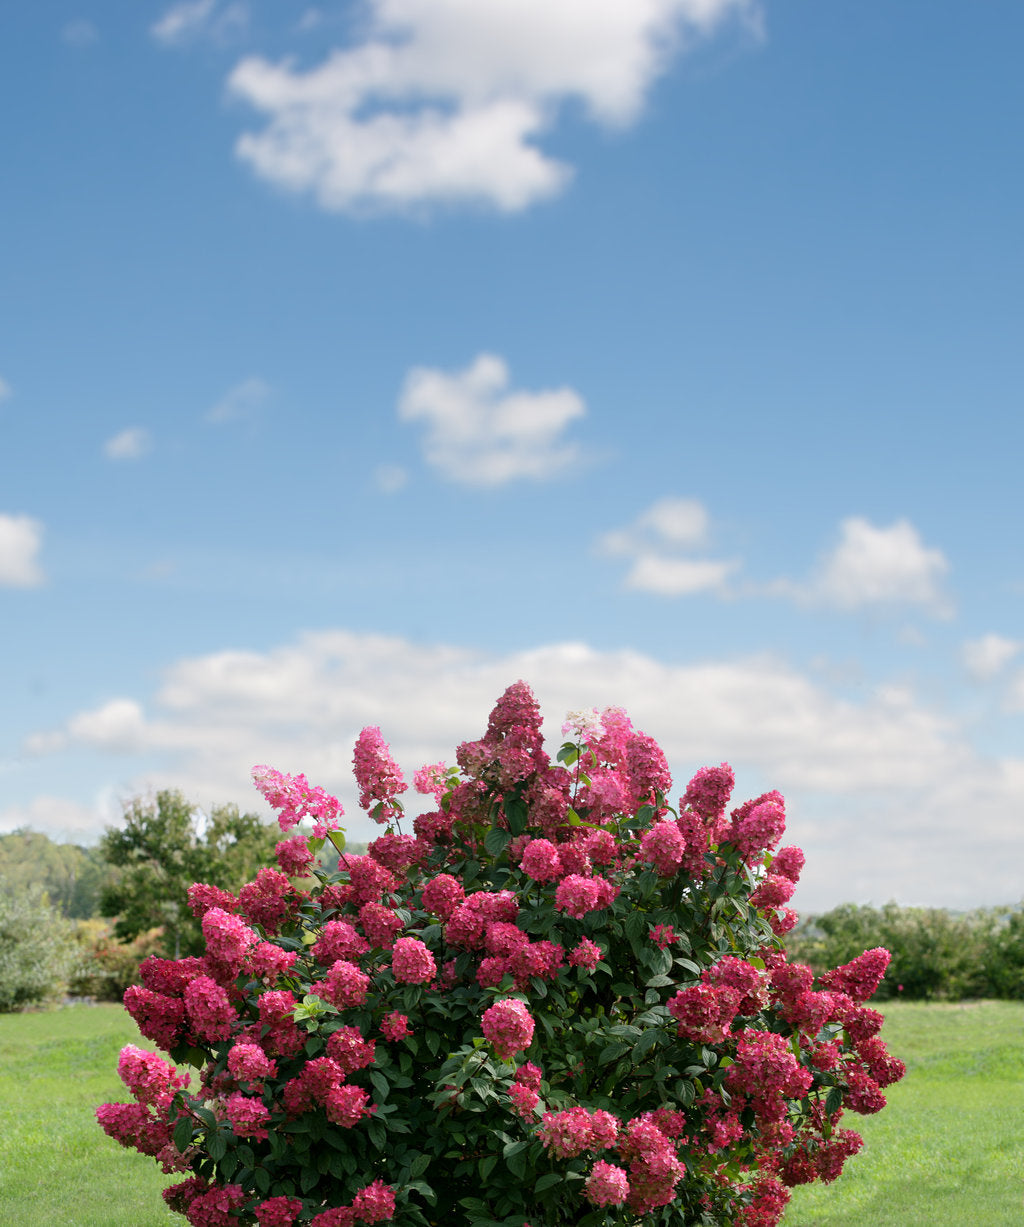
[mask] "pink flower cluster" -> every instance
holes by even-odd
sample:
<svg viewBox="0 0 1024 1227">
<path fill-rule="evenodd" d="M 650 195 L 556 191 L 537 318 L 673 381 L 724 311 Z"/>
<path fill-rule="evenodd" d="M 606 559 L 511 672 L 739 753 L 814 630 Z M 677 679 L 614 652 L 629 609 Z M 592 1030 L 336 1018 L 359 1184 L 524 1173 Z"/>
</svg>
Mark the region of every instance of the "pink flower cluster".
<svg viewBox="0 0 1024 1227">
<path fill-rule="evenodd" d="M 314 835 L 321 838 L 330 830 L 338 829 L 338 819 L 345 813 L 339 801 L 319 787 L 311 787 L 304 775 L 286 775 L 275 769 L 261 765 L 253 768 L 252 774 L 253 782 L 272 808 L 278 811 L 278 820 L 282 830 L 287 832 L 305 817 L 314 818 Z"/>
<path fill-rule="evenodd" d="M 509 1060 L 518 1052 L 527 1049 L 532 1041 L 535 1023 L 524 1003 L 515 998 L 506 998 L 496 1002 L 483 1013 L 481 1025 L 484 1037 L 491 1042 L 501 1060 Z"/>
<path fill-rule="evenodd" d="M 354 753 L 354 768 L 356 780 L 360 790 L 359 805 L 382 825 L 387 825 L 400 816 L 403 810 L 395 798 L 408 788 L 378 727 L 368 726 L 361 731 L 356 743 Z"/>
</svg>

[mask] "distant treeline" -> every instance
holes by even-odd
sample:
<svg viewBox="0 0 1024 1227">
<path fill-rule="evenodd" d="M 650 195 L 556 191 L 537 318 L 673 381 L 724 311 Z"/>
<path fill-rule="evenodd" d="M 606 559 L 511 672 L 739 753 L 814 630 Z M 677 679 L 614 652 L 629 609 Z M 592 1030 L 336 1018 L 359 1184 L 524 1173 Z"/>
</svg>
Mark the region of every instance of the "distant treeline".
<svg viewBox="0 0 1024 1227">
<path fill-rule="evenodd" d="M 890 902 L 881 908 L 844 904 L 824 914 L 806 916 L 786 938 L 789 960 L 810 964 L 817 976 L 827 969 L 850 961 L 865 949 L 884 946 L 893 958 L 876 998 L 941 999 L 989 998 L 1024 999 L 1024 904 L 959 913 L 942 909 L 905 907 Z"/>
</svg>

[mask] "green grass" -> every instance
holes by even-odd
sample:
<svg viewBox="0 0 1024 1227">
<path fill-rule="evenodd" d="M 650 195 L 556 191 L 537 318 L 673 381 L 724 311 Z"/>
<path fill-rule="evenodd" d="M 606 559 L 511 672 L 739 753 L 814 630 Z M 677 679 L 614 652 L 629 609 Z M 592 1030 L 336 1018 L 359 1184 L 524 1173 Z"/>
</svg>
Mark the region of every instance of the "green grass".
<svg viewBox="0 0 1024 1227">
<path fill-rule="evenodd" d="M 890 1003 L 885 1008 L 886 1022 L 882 1034 L 892 1052 L 907 1064 L 906 1079 L 887 1089 L 888 1107 L 876 1116 L 860 1117 L 848 1112 L 842 1123 L 864 1135 L 865 1149 L 847 1163 L 845 1172 L 834 1184 L 797 1187 L 784 1221 L 787 1227 L 1017 1227 L 1024 1222 L 1024 1003 L 987 1002 L 950 1004 Z"/>
<path fill-rule="evenodd" d="M 0 1016 L 0 1224 L 23 1227 L 49 1224 L 71 1227 L 179 1227 L 185 1220 L 165 1209 L 160 1190 L 183 1176 L 165 1178 L 152 1160 L 118 1145 L 101 1131 L 93 1116 L 96 1104 L 130 1100 L 117 1074 L 117 1054 L 127 1042 L 151 1049 L 120 1005 L 70 1007 L 55 1011 Z"/>
<path fill-rule="evenodd" d="M 908 1066 L 907 1079 L 888 1090 L 889 1107 L 876 1117 L 848 1116 L 843 1122 L 863 1133 L 866 1147 L 834 1185 L 797 1188 L 784 1227 L 1015 1227 L 1024 1222 L 1024 1003 L 985 1002 L 950 1006 L 895 1003 L 887 1007 L 883 1037 Z M 0 1225 L 58 1224 L 62 1227 L 180 1227 L 184 1219 L 165 1210 L 159 1191 L 182 1176 L 164 1177 L 151 1160 L 122 1148 L 102 1133 L 93 1116 L 96 1103 L 128 1099 L 116 1073 L 118 1051 L 129 1041 L 151 1049 L 120 1006 L 72 1007 L 53 1012 L 0 1016 Z"/>
</svg>

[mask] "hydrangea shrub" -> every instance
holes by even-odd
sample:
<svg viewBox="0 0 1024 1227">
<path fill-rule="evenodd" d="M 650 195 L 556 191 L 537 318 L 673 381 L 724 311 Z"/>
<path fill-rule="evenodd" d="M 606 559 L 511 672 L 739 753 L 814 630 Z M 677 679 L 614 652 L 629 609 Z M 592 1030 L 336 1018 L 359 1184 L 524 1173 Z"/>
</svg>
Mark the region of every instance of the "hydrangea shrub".
<svg viewBox="0 0 1024 1227">
<path fill-rule="evenodd" d="M 804 860 L 799 848 L 779 846 L 786 825 L 783 798 L 774 791 L 729 809 L 734 774 L 727 764 L 698 771 L 673 809 L 665 755 L 617 709 L 570 716 L 555 763 L 543 749 L 540 714 L 530 689 L 519 681 L 498 700 L 483 738 L 457 747 L 457 767 L 425 766 L 413 781 L 437 806 L 401 832 L 403 778 L 377 728 L 363 730 L 354 756 L 361 803 L 386 829 L 363 856 L 341 854 L 337 873 L 325 873 L 314 859 L 328 837 L 343 849 L 339 801 L 297 777 L 258 766 L 254 779 L 291 835 L 277 846 L 278 868 L 266 867 L 235 896 L 203 883 L 188 891 L 207 943 L 203 957 L 147 960 L 124 1002 L 142 1033 L 180 1065 L 196 1067 L 198 1086 L 162 1057 L 128 1046 L 118 1069 L 135 1102 L 100 1106 L 98 1121 L 113 1138 L 188 1176 L 165 1192 L 166 1203 L 196 1227 L 345 1227 L 365 1223 L 499 1227 L 720 1224 L 771 1227 L 780 1221 L 792 1184 L 834 1180 L 862 1140 L 843 1124 L 844 1112 L 874 1113 L 886 1104 L 883 1089 L 905 1072 L 878 1036 L 883 1017 L 867 1005 L 885 971 L 889 953 L 876 948 L 814 981 L 809 967 L 787 962 L 780 937 L 797 919 L 787 906 Z"/>
</svg>

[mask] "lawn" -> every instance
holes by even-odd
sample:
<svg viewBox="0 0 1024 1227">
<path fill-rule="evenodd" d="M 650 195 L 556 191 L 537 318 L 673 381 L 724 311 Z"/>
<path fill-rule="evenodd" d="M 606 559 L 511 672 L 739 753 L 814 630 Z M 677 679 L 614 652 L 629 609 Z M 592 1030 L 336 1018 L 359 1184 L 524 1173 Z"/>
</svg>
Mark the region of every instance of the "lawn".
<svg viewBox="0 0 1024 1227">
<path fill-rule="evenodd" d="M 865 1134 L 866 1147 L 834 1185 L 797 1188 L 784 1227 L 933 1227 L 937 1223 L 966 1227 L 1018 1227 L 1024 1216 L 1024 1003 L 985 1002 L 956 1005 L 895 1003 L 886 1007 L 885 1039 L 909 1067 L 906 1079 L 888 1091 L 890 1107 L 874 1118 L 847 1117 L 845 1122 Z M 127 1099 L 116 1073 L 117 1053 L 129 1041 L 150 1049 L 120 1006 L 71 1007 L 55 1012 L 0 1016 L 0 1224 L 62 1224 L 66 1227 L 174 1227 L 184 1221 L 164 1208 L 159 1190 L 180 1177 L 164 1178 L 151 1160 L 118 1146 L 100 1131 L 92 1114 L 97 1103 Z"/>
<path fill-rule="evenodd" d="M 117 1073 L 118 1052 L 127 1042 L 151 1049 L 120 1005 L 72 1006 L 56 1011 L 0 1016 L 0 1224 L 40 1225 L 55 1224 L 72 1227 L 181 1227 L 185 1220 L 166 1209 L 160 1195 L 164 1185 L 184 1177 L 165 1178 L 152 1160 L 123 1148 L 101 1132 L 93 1115 L 97 1103 L 129 1100 Z"/>
<path fill-rule="evenodd" d="M 1024 1003 L 989 1002 L 953 1004 L 890 1003 L 885 1006 L 886 1023 L 882 1033 L 892 1052 L 907 1063 L 906 1079 L 885 1091 L 890 1105 L 875 1117 L 858 1117 L 848 1112 L 843 1123 L 863 1134 L 866 1148 L 848 1163 L 844 1174 L 833 1185 L 797 1187 L 784 1221 L 786 1227 L 927 1227 L 940 1223 L 956 1227 L 1014 1227 L 1024 1222 Z"/>
</svg>

